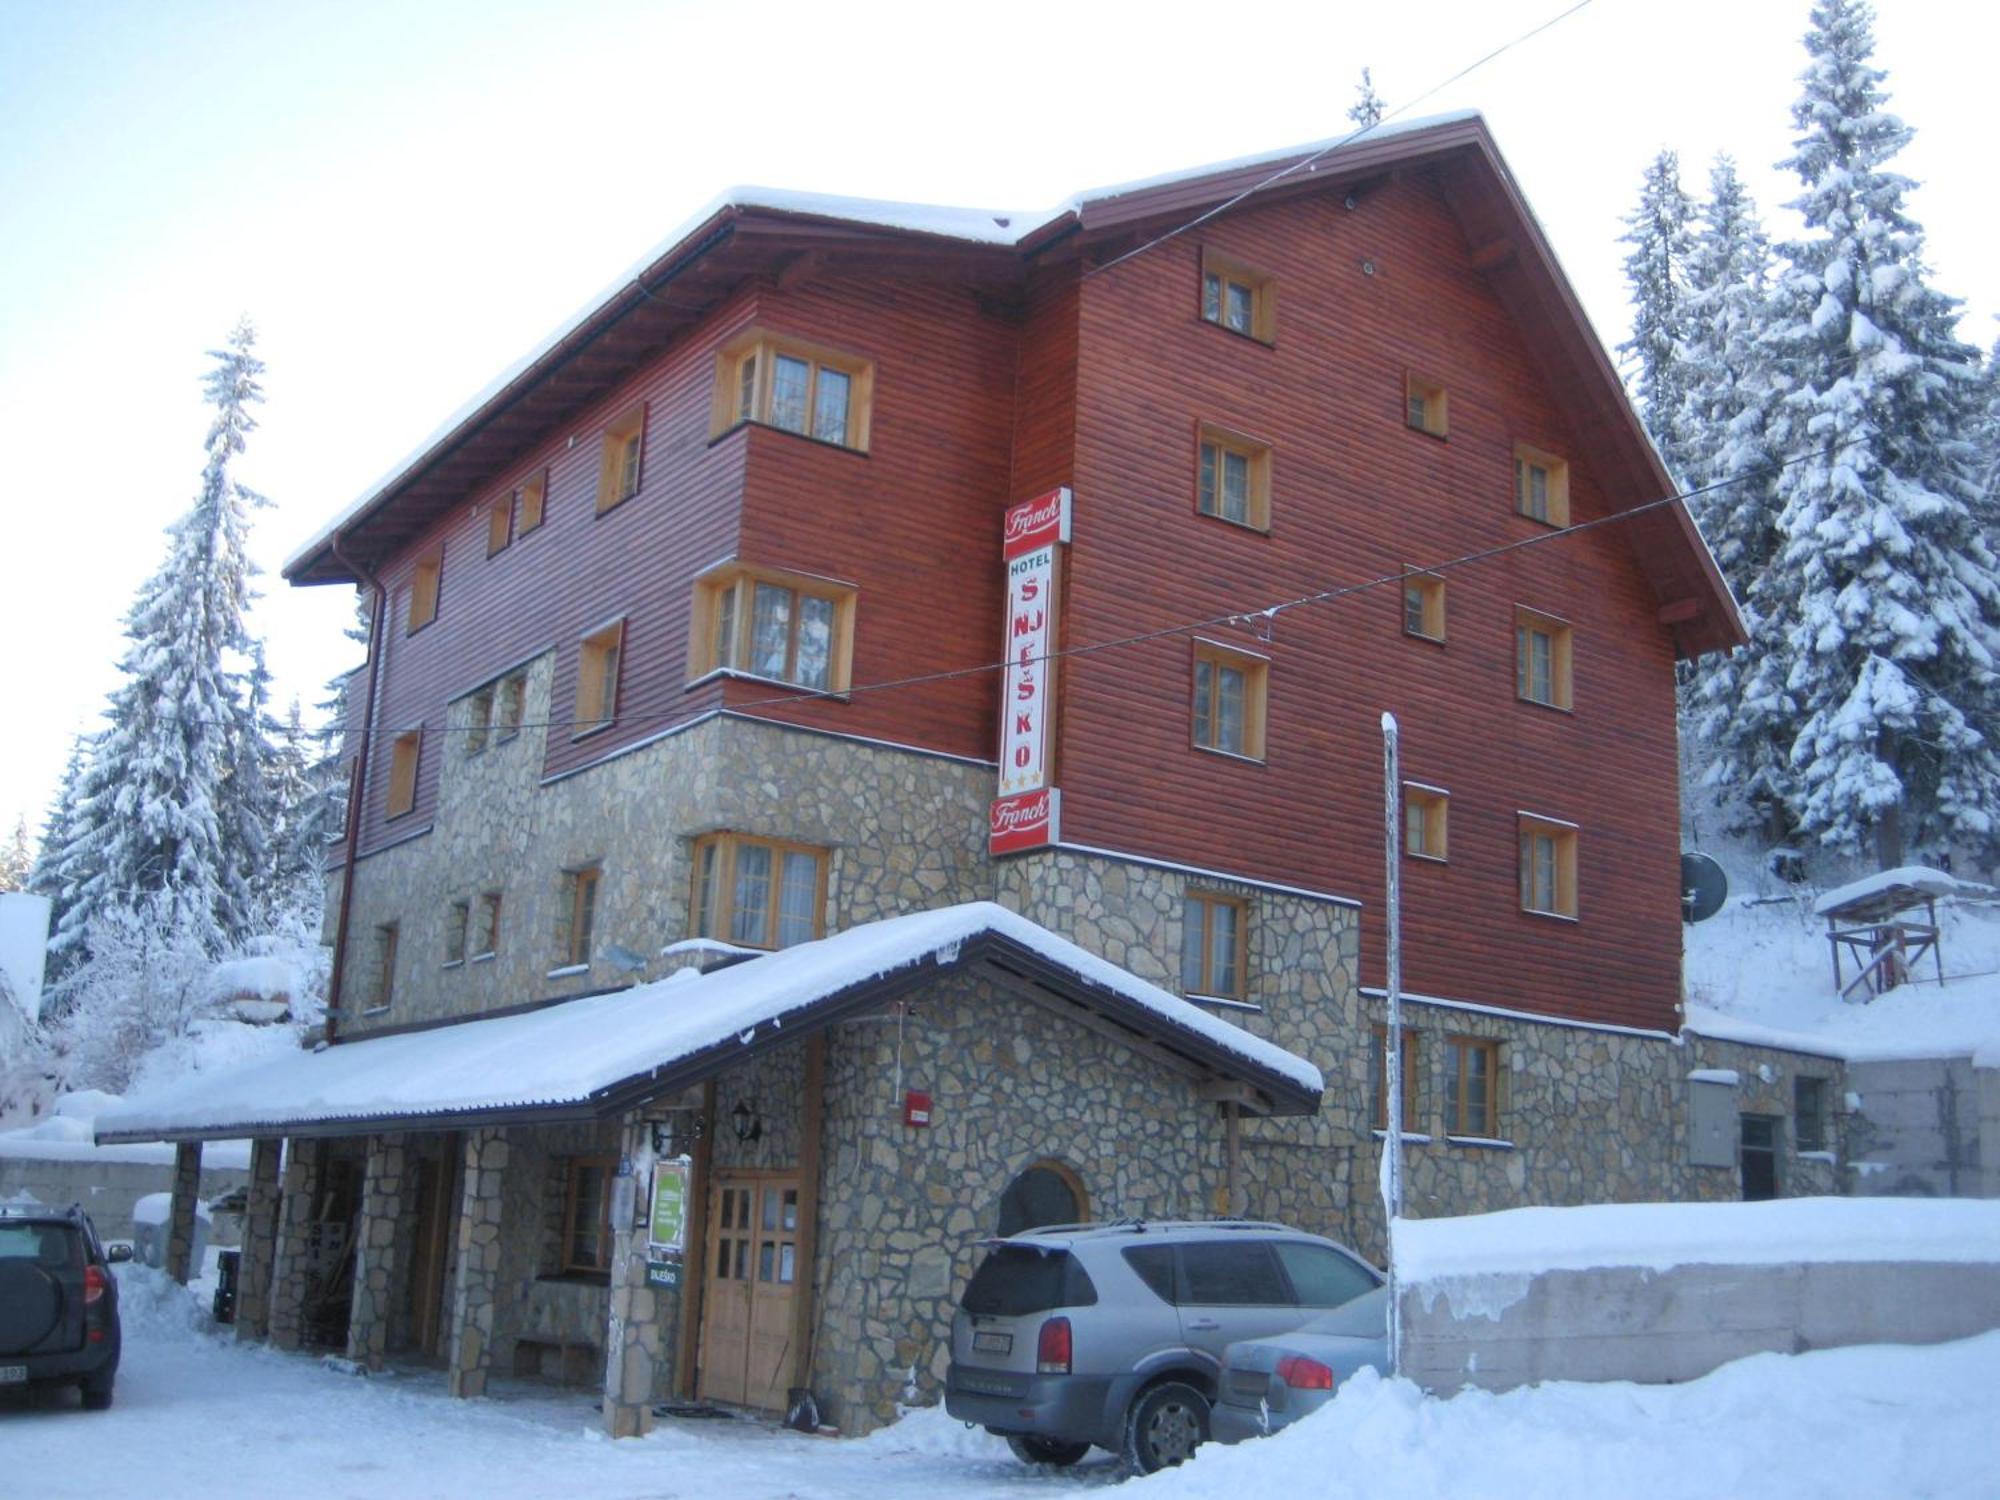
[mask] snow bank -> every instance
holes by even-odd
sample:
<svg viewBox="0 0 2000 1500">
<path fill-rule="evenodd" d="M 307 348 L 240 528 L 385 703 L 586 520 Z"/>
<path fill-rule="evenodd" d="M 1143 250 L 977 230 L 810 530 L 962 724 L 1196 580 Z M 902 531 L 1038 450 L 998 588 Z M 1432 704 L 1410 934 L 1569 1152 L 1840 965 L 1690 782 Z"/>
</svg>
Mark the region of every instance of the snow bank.
<svg viewBox="0 0 2000 1500">
<path fill-rule="evenodd" d="M 2000 1201 L 1964 1200 L 1806 1198 L 1754 1203 L 1628 1204 L 1562 1208 L 1527 1208 L 1445 1219 L 1397 1220 L 1392 1231 L 1396 1275 L 1407 1285 L 1476 1275 L 1523 1276 L 1539 1271 L 1624 1267 L 1665 1271 L 1680 1265 L 1757 1265 L 1859 1261 L 2000 1263 Z"/>
<path fill-rule="evenodd" d="M 294 965 L 282 958 L 267 955 L 235 959 L 216 964 L 209 977 L 209 994 L 212 1001 L 244 998 L 266 1001 L 287 1001 L 301 993 L 301 978 Z"/>
</svg>

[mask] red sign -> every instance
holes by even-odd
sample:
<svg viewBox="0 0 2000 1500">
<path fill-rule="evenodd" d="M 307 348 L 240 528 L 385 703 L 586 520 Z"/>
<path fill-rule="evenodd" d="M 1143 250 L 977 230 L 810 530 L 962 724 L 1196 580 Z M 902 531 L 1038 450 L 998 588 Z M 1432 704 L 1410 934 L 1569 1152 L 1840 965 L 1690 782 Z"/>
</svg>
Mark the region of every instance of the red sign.
<svg viewBox="0 0 2000 1500">
<path fill-rule="evenodd" d="M 989 813 L 989 854 L 998 855 L 1051 846 L 1058 842 L 1060 794 L 1056 788 L 1043 788 L 1035 791 L 997 798 L 991 803 Z"/>
<path fill-rule="evenodd" d="M 932 1104 L 930 1095 L 925 1091 L 911 1090 L 906 1092 L 904 1120 L 906 1126 L 913 1128 L 927 1128 L 931 1123 Z"/>
<path fill-rule="evenodd" d="M 1034 499 L 1011 507 L 1005 514 L 1003 537 L 1003 559 L 1010 561 L 1024 553 L 1070 541 L 1071 491 L 1066 487 L 1061 487 Z"/>
</svg>

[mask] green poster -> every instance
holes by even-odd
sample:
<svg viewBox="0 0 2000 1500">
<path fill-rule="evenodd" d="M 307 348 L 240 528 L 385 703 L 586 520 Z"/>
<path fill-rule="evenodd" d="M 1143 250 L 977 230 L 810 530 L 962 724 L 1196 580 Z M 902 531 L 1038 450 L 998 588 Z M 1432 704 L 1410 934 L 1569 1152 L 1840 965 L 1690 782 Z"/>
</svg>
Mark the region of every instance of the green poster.
<svg viewBox="0 0 2000 1500">
<path fill-rule="evenodd" d="M 683 1251 L 686 1220 L 686 1202 L 689 1162 L 684 1158 L 659 1161 L 654 1168 L 649 1239 L 649 1249 L 656 1251 L 670 1250 L 676 1252 Z"/>
</svg>

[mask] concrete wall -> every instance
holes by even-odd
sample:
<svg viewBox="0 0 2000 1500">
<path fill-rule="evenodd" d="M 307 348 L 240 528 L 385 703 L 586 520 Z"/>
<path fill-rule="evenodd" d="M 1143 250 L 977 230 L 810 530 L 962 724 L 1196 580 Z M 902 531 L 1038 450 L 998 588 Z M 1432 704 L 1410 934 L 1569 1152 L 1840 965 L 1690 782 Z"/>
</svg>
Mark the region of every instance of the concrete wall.
<svg viewBox="0 0 2000 1500">
<path fill-rule="evenodd" d="M 1854 1103 L 1846 1124 L 1850 1192 L 1858 1196 L 2000 1197 L 2000 1068 L 1978 1067 L 1968 1058 L 1857 1062 L 1847 1069 L 1847 1089 Z"/>
<path fill-rule="evenodd" d="M 1924 1344 L 1955 1339 L 2000 1327 L 2000 1265 L 1884 1261 L 1769 1265 L 1692 1265 L 1661 1272 L 1635 1268 L 1605 1268 L 1522 1275 L 1463 1276 L 1409 1286 L 1401 1295 L 1403 1342 L 1401 1372 L 1434 1394 L 1446 1395 L 1471 1385 L 1494 1392 L 1547 1380 L 1674 1382 L 1693 1378 L 1758 1351 L 1787 1353 L 1868 1343 Z"/>
<path fill-rule="evenodd" d="M 92 1218 L 102 1239 L 133 1239 L 133 1207 L 142 1196 L 172 1190 L 174 1170 L 171 1159 L 156 1163 L 34 1158 L 10 1153 L 0 1157 L 0 1201 L 23 1192 L 45 1204 L 60 1207 L 79 1202 Z M 248 1184 L 248 1169 L 203 1167 L 200 1194 L 204 1202 Z M 210 1229 L 213 1244 L 234 1245 L 235 1216 L 218 1215 Z"/>
</svg>

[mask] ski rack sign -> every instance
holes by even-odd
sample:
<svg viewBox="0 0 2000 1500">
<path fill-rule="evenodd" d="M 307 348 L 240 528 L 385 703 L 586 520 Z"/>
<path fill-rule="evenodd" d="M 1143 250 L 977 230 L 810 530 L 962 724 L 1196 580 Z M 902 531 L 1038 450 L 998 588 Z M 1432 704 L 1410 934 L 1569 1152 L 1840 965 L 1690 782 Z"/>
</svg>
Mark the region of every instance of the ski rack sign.
<svg viewBox="0 0 2000 1500">
<path fill-rule="evenodd" d="M 1054 845 L 1059 838 L 1059 792 L 1049 781 L 1049 758 L 1052 741 L 1057 613 L 1058 548 L 1071 540 L 1071 491 L 1063 486 L 1005 512 L 1003 555 L 1008 597 L 1003 657 L 1000 756 L 997 794 L 989 811 L 989 854 L 999 855 Z"/>
</svg>

